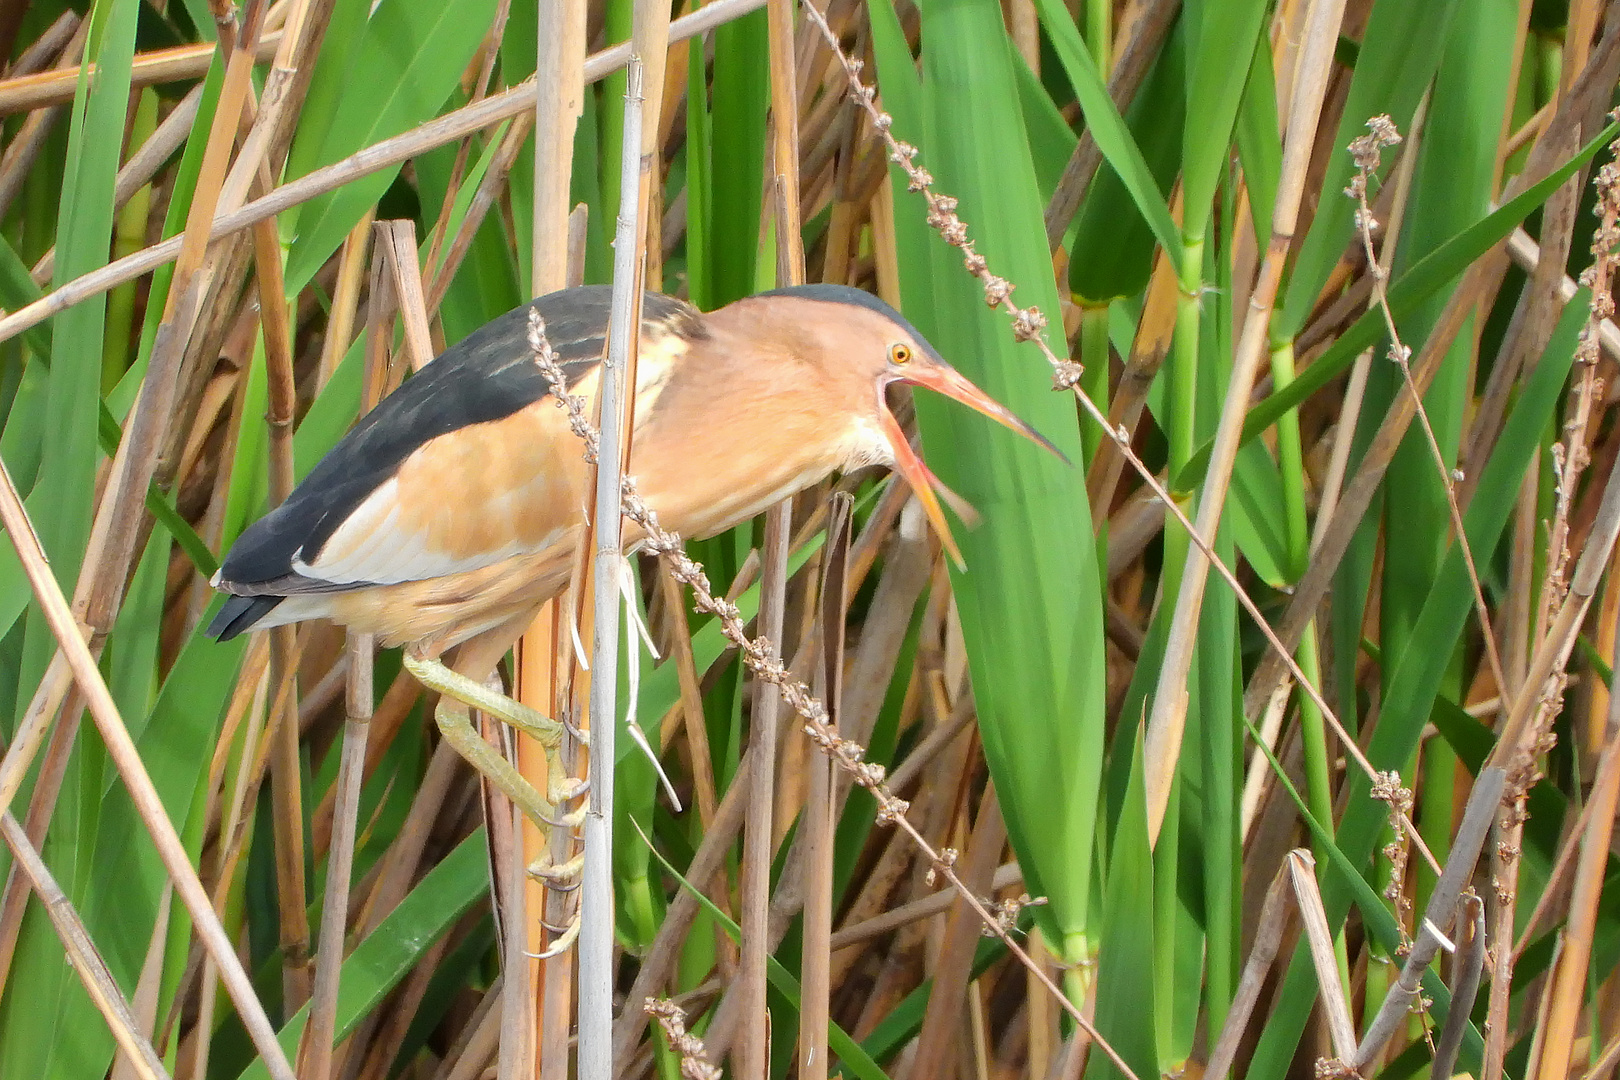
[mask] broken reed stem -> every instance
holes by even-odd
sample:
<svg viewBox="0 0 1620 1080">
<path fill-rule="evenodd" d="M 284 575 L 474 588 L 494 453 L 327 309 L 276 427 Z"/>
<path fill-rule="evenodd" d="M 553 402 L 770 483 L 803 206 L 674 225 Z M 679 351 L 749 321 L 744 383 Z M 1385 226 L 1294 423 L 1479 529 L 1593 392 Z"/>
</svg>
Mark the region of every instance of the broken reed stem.
<svg viewBox="0 0 1620 1080">
<path fill-rule="evenodd" d="M 1121 454 L 1187 533 L 1193 543 L 1222 577 L 1297 683 L 1321 711 L 1349 755 L 1370 781 L 1378 782 L 1378 774 L 1316 686 L 1307 677 L 1234 574 L 1133 449 L 1129 429 L 1115 427 L 1080 386 L 1081 364 L 1057 357 L 1045 338 L 1046 317 L 1035 307 L 1020 308 L 1010 300 L 1014 285 L 990 272 L 986 259 L 975 250 L 966 225 L 956 214 L 957 200 L 932 191 L 933 176 L 914 163 L 918 148 L 895 139 L 891 132 L 892 117 L 875 106 L 876 91 L 859 78 L 864 62 L 846 56 L 834 32 L 812 2 L 802 6 L 842 65 L 854 100 L 869 114 L 873 128 L 888 147 L 889 159 L 907 174 L 909 191 L 922 194 L 928 206 L 927 222 L 945 241 L 964 252 L 964 268 L 984 283 L 986 305 L 1007 310 L 1016 342 L 1033 342 L 1052 368 L 1054 389 L 1072 390 L 1084 411 L 1099 424 Z M 1442 868 L 1408 817 L 1402 825 L 1437 876 Z"/>
<path fill-rule="evenodd" d="M 686 554 L 680 537 L 660 527 L 656 515 L 639 496 L 633 476 L 622 479 L 620 508 L 624 516 L 641 528 L 643 549 L 661 556 L 674 579 L 692 588 L 696 610 L 715 616 L 724 636 L 737 647 L 743 663 L 755 677 L 777 687 L 783 701 L 804 719 L 804 731 L 815 746 L 875 798 L 878 824 L 894 824 L 908 835 L 933 869 L 953 886 L 988 929 L 1031 972 L 1128 1078 L 1138 1078 L 1079 1008 L 1011 936 L 1013 927 L 1005 912 L 994 913 L 960 879 L 953 869 L 954 855 L 938 852 L 905 816 L 910 805 L 888 790 L 884 766 L 864 760 L 864 747 L 842 737 L 829 722 L 824 704 L 776 658 L 773 645 L 763 638 L 750 638 L 738 606 L 715 595 L 702 566 Z M 587 402 L 583 396 L 556 391 L 568 385 L 557 356 L 546 337 L 545 324 L 537 309 L 530 308 L 528 338 L 535 363 L 551 385 L 554 404 L 566 412 L 570 429 L 583 441 L 587 461 L 595 463 L 599 450 L 598 434 L 586 414 Z"/>
<path fill-rule="evenodd" d="M 1456 483 L 1463 479 L 1461 471 L 1448 468 L 1410 367 L 1411 349 L 1401 341 L 1388 300 L 1387 287 L 1388 271 L 1375 254 L 1372 233 L 1377 224 L 1368 201 L 1368 186 L 1376 177 L 1382 150 L 1399 144 L 1402 136 L 1389 116 L 1380 114 L 1367 121 L 1368 133 L 1353 140 L 1348 147 L 1357 169 L 1344 193 L 1356 201 L 1355 225 L 1366 256 L 1376 309 L 1381 313 L 1390 342 L 1389 358 L 1397 364 L 1414 405 L 1445 492 L 1449 515 L 1467 571 L 1482 632 L 1484 649 L 1496 686 L 1504 688 L 1508 686 L 1497 646 L 1472 549 L 1468 540 L 1456 494 Z"/>
</svg>

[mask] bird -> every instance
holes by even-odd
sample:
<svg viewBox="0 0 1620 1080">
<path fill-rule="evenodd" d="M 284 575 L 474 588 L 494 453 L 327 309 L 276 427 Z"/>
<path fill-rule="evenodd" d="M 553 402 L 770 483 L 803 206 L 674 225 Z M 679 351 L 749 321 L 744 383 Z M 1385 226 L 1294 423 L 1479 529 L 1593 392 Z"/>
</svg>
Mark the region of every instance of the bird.
<svg viewBox="0 0 1620 1080">
<path fill-rule="evenodd" d="M 405 650 L 405 665 L 420 682 L 441 694 L 435 722 L 455 749 L 542 827 L 572 821 L 556 808 L 583 792 L 557 765 L 561 724 L 486 687 L 484 682 L 546 602 L 566 588 L 587 528 L 590 474 L 581 443 L 553 395 L 576 393 L 593 405 L 602 375 L 611 303 L 609 286 L 581 286 L 550 293 L 494 319 L 436 357 L 358 421 L 279 505 L 240 534 L 211 583 L 228 596 L 207 631 L 222 642 L 250 630 L 322 618 Z M 935 491 L 958 502 L 915 453 L 886 400 L 896 382 L 929 388 L 966 405 L 1063 458 L 1052 443 L 957 371 L 899 312 L 873 294 L 848 286 L 813 284 L 761 292 L 706 313 L 675 297 L 644 292 L 627 474 L 665 529 L 693 539 L 719 534 L 834 473 L 877 465 L 890 467 L 910 486 L 947 549 L 961 561 Z M 481 710 L 540 740 L 553 764 L 544 794 L 476 732 L 468 708 Z M 553 387 L 536 363 L 529 335 L 531 313 L 538 313 L 567 385 Z M 556 880 L 576 867 L 531 867 L 529 872 Z M 626 550 L 643 538 L 632 522 L 625 522 Z"/>
</svg>

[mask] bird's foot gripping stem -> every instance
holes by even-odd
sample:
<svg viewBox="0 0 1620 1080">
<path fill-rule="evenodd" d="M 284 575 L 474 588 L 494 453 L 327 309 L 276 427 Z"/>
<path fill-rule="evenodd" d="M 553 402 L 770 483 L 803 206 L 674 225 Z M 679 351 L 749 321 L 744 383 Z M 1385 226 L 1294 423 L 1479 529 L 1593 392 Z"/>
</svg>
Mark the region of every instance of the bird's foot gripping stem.
<svg viewBox="0 0 1620 1080">
<path fill-rule="evenodd" d="M 559 750 L 564 729 L 560 723 L 511 698 L 447 667 L 440 660 L 416 657 L 407 652 L 403 662 L 414 678 L 441 695 L 435 716 L 441 734 L 466 761 L 517 806 L 548 838 L 552 827 L 574 829 L 584 821 L 585 806 L 565 812 L 560 807 L 578 800 L 588 792 L 588 782 L 568 776 L 562 766 Z M 547 761 L 547 790 L 543 794 L 502 754 L 482 737 L 470 719 L 473 707 L 535 739 L 543 747 Z M 580 855 L 559 864 L 545 851 L 526 871 L 557 892 L 575 889 L 584 861 Z M 580 927 L 577 913 L 565 927 L 547 927 L 555 936 L 544 956 L 556 955 L 572 946 Z"/>
</svg>

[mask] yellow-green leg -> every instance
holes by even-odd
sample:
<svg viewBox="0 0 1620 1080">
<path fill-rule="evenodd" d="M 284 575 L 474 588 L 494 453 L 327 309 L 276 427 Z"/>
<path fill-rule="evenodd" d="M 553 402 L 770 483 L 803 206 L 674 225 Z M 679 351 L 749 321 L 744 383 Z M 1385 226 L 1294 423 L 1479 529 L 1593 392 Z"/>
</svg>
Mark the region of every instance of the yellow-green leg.
<svg viewBox="0 0 1620 1080">
<path fill-rule="evenodd" d="M 566 775 L 558 753 L 564 726 L 532 709 L 433 659 L 414 656 L 407 649 L 403 665 L 421 684 L 441 694 L 434 718 L 444 738 L 474 768 L 511 800 L 546 836 L 553 826 L 572 828 L 583 822 L 584 808 L 559 814 L 557 807 L 586 793 L 586 783 Z M 543 794 L 478 733 L 471 720 L 472 707 L 533 738 L 543 747 L 547 761 L 547 791 Z M 582 855 L 558 865 L 545 853 L 527 871 L 555 888 L 570 888 L 582 869 Z M 578 917 L 567 927 L 561 929 L 546 956 L 566 950 L 578 934 Z"/>
</svg>

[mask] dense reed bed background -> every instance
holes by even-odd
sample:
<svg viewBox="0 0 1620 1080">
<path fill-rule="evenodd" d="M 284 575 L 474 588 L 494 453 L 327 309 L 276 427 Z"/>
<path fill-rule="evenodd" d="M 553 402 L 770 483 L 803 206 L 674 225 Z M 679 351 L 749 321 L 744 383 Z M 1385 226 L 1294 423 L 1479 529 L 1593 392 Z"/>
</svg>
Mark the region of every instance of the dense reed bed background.
<svg viewBox="0 0 1620 1080">
<path fill-rule="evenodd" d="M 1620 4 L 1598 0 L 830 0 L 817 14 L 744 0 L 671 8 L 622 0 L 95 0 L 18 0 L 0 9 L 0 460 L 0 718 L 5 884 L 0 899 L 0 1077 L 567 1077 L 573 1070 L 573 955 L 532 959 L 575 902 L 521 876 L 542 846 L 448 749 L 399 658 L 317 625 L 218 644 L 203 637 L 216 559 L 384 392 L 441 348 L 540 291 L 611 279 L 630 36 L 645 62 L 645 282 L 709 309 L 786 280 L 853 283 L 889 299 L 957 366 L 1056 442 L 1070 467 L 951 404 L 918 394 L 913 415 L 930 466 L 983 516 L 955 529 L 967 569 L 954 567 L 904 491 L 880 475 L 845 476 L 757 523 L 687 548 L 817 700 L 758 684 L 721 621 L 693 607 L 680 561 L 639 556 L 636 580 L 649 638 L 618 696 L 660 756 L 682 810 L 629 739 L 618 739 L 612 1031 L 584 1004 L 578 1022 L 615 1049 L 617 1077 L 704 1075 L 694 1043 L 666 1041 L 643 1007 L 670 998 L 710 1058 L 738 1076 L 977 1078 L 1123 1075 L 1609 1077 L 1620 1058 L 1620 866 L 1610 864 L 1620 779 L 1620 706 L 1608 690 L 1616 644 L 1620 349 L 1610 296 L 1620 199 L 1615 153 Z M 509 672 L 527 701 L 582 722 L 587 680 L 572 648 L 571 597 L 527 636 Z M 801 728 L 824 701 L 837 730 L 887 772 L 830 766 Z"/>
</svg>

